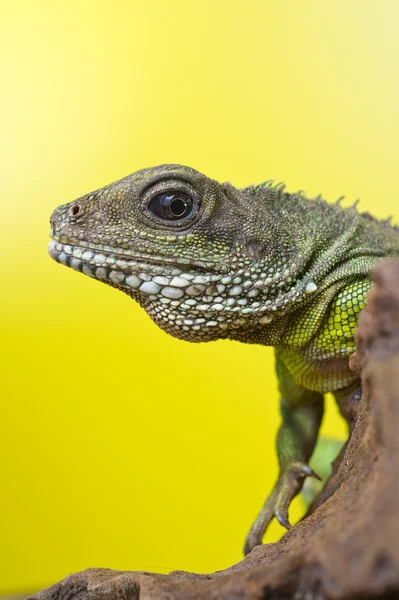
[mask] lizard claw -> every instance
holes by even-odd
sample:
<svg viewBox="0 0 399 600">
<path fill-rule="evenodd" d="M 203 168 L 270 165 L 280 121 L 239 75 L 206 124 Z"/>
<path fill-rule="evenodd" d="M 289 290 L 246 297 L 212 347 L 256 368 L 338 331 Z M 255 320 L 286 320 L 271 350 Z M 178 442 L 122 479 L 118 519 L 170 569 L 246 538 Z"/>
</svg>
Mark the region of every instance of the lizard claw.
<svg viewBox="0 0 399 600">
<path fill-rule="evenodd" d="M 322 480 L 309 465 L 301 462 L 292 462 L 281 471 L 279 478 L 271 494 L 267 499 L 251 529 L 246 539 L 244 550 L 245 555 L 249 553 L 254 547 L 262 543 L 262 538 L 271 520 L 275 517 L 280 524 L 288 530 L 292 528 L 288 518 L 288 509 L 292 500 L 301 489 L 305 478 L 312 477 Z"/>
<path fill-rule="evenodd" d="M 322 481 L 322 479 L 311 467 L 307 465 L 303 465 L 301 468 L 301 470 L 305 477 L 309 476 L 314 478 L 320 481 Z"/>
<path fill-rule="evenodd" d="M 278 510 L 275 511 L 275 516 L 278 522 L 284 527 L 288 530 L 292 528 L 293 527 L 290 523 L 288 519 L 288 513 L 286 512 L 282 512 Z"/>
</svg>

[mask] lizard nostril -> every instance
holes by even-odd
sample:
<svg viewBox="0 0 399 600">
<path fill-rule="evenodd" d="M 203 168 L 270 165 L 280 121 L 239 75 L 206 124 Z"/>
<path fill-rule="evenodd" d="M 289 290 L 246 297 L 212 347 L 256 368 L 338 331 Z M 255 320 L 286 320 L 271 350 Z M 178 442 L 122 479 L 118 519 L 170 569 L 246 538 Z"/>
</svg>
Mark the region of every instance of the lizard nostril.
<svg viewBox="0 0 399 600">
<path fill-rule="evenodd" d="M 74 204 L 69 210 L 70 217 L 71 216 L 77 216 L 80 212 L 81 208 L 79 204 Z"/>
</svg>

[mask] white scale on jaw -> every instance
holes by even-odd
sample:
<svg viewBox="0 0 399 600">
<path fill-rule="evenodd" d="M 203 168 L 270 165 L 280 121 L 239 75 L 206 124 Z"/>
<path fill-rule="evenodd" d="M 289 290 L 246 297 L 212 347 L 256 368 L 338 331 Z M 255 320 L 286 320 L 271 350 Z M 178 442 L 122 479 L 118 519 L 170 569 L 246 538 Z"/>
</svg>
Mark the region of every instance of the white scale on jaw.
<svg viewBox="0 0 399 600">
<path fill-rule="evenodd" d="M 222 274 L 204 274 L 189 272 L 170 264 L 163 265 L 141 262 L 109 254 L 112 249 L 104 246 L 98 249 L 90 248 L 85 243 L 78 247 L 52 239 L 49 244 L 49 254 L 61 263 L 87 275 L 113 284 L 128 291 L 142 292 L 151 300 L 157 300 L 165 309 L 169 303 L 171 307 L 179 307 L 183 312 L 198 311 L 207 316 L 214 315 L 220 322 L 208 321 L 207 325 L 223 327 L 221 314 L 232 314 L 236 313 L 256 317 L 256 323 L 269 324 L 275 316 L 264 309 L 275 310 L 270 299 L 259 303 L 256 298 L 268 285 L 282 276 L 288 276 L 287 284 L 291 281 L 288 270 L 281 273 L 267 274 L 244 273 L 244 276 L 233 276 Z M 312 281 L 306 285 L 306 295 L 318 289 Z M 201 323 L 194 323 L 193 328 L 197 329 Z M 188 321 L 185 326 L 192 326 Z"/>
</svg>

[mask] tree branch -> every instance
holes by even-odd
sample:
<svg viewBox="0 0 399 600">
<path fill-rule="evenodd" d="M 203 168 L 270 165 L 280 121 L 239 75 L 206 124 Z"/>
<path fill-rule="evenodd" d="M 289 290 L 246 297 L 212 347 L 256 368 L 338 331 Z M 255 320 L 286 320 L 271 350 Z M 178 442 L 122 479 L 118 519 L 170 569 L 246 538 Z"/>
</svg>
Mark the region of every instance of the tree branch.
<svg viewBox="0 0 399 600">
<path fill-rule="evenodd" d="M 267 600 L 338 600 L 399 598 L 399 261 L 384 261 L 374 273 L 375 285 L 369 296 L 368 306 L 361 314 L 357 335 L 357 352 L 351 359 L 351 367 L 361 375 L 363 386 L 363 399 L 351 408 L 357 413 L 356 424 L 350 440 L 334 465 L 333 474 L 312 510 L 310 515 L 286 534 L 276 543 L 256 547 L 243 561 L 222 572 L 206 575 L 176 572 L 165 575 L 140 572 L 123 572 L 105 569 L 90 569 L 70 576 L 47 589 L 32 596 L 30 600 L 224 600 Z"/>
</svg>

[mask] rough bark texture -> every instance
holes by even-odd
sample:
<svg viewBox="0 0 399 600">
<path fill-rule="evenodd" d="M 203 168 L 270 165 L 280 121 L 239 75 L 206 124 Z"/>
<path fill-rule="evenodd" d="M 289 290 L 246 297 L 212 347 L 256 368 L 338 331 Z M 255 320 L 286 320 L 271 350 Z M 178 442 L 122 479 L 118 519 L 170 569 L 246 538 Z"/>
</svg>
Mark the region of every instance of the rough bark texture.
<svg viewBox="0 0 399 600">
<path fill-rule="evenodd" d="M 202 599 L 299 600 L 399 599 L 399 266 L 398 262 L 384 262 L 374 273 L 375 285 L 369 297 L 369 303 L 361 316 L 357 334 L 357 354 L 351 358 L 351 367 L 362 375 L 363 398 L 347 408 L 357 415 L 355 428 L 348 443 L 335 463 L 332 477 L 312 509 L 311 514 L 276 543 L 256 547 L 243 561 L 222 572 L 206 575 L 176 572 L 165 575 L 140 572 L 123 572 L 105 569 L 91 569 L 74 574 L 45 590 L 32 596 L 31 600 L 196 600 Z"/>
</svg>

